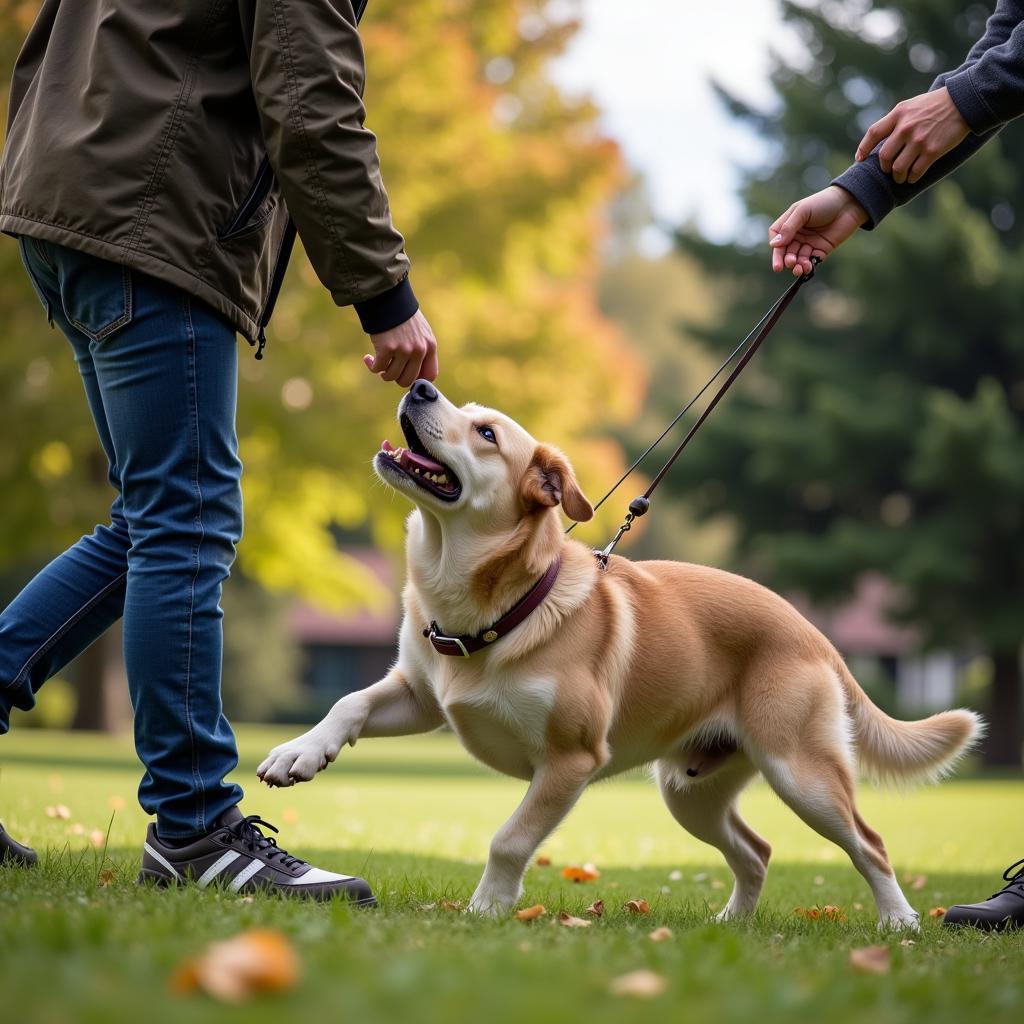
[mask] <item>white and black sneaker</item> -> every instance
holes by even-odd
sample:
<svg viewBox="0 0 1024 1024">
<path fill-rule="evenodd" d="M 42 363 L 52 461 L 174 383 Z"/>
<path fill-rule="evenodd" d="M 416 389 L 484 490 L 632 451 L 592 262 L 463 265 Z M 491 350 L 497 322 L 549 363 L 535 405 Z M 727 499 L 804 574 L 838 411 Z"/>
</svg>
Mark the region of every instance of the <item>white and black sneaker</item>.
<svg viewBox="0 0 1024 1024">
<path fill-rule="evenodd" d="M 14 840 L 5 830 L 2 824 L 0 824 L 0 864 L 10 863 L 22 867 L 34 867 L 37 861 L 37 856 L 34 850 Z"/>
<path fill-rule="evenodd" d="M 159 840 L 154 823 L 149 825 L 138 883 L 166 886 L 191 882 L 203 889 L 213 884 L 235 893 L 272 892 L 285 896 L 328 900 L 337 895 L 363 907 L 375 907 L 376 901 L 368 883 L 362 879 L 317 868 L 278 847 L 276 840 L 263 834 L 259 826 L 278 832 L 276 828 L 255 815 L 244 816 L 236 806 L 221 815 L 211 833 L 183 846 L 171 846 Z"/>
</svg>

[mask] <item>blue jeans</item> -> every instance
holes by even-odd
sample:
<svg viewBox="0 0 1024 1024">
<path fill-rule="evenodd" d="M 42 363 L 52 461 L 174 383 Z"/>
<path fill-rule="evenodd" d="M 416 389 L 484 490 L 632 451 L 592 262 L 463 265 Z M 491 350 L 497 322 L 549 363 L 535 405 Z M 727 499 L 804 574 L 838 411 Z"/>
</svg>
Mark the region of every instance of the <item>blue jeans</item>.
<svg viewBox="0 0 1024 1024">
<path fill-rule="evenodd" d="M 108 524 L 100 525 L 43 569 L 0 615 L 0 734 L 8 731 L 11 706 L 29 710 L 39 687 L 123 616 L 124 654 L 133 709 L 136 749 L 146 769 L 138 794 L 143 809 L 157 816 L 158 833 L 167 839 L 205 833 L 220 814 L 241 800 L 241 789 L 224 781 L 237 764 L 236 744 L 221 705 L 222 617 L 220 598 L 242 531 L 241 470 L 236 438 L 237 346 L 232 325 L 202 302 L 153 278 L 75 250 L 24 237 L 19 240 L 24 264 L 44 306 L 71 344 L 116 492 Z"/>
</svg>

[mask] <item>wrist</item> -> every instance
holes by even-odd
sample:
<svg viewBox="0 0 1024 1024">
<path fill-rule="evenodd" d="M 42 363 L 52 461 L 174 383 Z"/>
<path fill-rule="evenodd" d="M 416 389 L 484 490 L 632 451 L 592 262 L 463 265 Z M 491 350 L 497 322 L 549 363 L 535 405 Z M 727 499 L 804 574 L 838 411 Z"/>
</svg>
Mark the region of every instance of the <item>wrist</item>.
<svg viewBox="0 0 1024 1024">
<path fill-rule="evenodd" d="M 857 222 L 858 226 L 862 226 L 868 221 L 869 216 L 863 205 L 858 201 L 854 195 L 842 186 L 837 184 L 831 184 L 828 189 L 834 190 L 843 206 L 842 212 L 850 214 Z"/>
</svg>

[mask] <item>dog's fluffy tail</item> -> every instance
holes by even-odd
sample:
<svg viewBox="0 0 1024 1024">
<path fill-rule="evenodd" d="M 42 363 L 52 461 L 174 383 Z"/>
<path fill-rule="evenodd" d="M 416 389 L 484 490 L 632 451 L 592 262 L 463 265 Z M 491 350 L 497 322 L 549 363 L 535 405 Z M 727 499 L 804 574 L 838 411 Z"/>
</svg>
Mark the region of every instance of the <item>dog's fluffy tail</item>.
<svg viewBox="0 0 1024 1024">
<path fill-rule="evenodd" d="M 873 704 L 842 660 L 838 658 L 836 668 L 846 696 L 861 766 L 869 776 L 879 781 L 900 784 L 937 780 L 951 773 L 960 759 L 985 735 L 984 720 L 973 711 L 962 709 L 944 711 L 918 721 L 895 720 Z"/>
</svg>

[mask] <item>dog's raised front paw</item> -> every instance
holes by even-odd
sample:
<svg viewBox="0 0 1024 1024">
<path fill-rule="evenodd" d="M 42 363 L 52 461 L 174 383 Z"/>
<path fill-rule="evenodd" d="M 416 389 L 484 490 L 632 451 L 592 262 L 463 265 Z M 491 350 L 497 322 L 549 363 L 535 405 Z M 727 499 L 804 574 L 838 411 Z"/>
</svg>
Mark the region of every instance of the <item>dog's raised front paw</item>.
<svg viewBox="0 0 1024 1024">
<path fill-rule="evenodd" d="M 308 781 L 335 759 L 339 750 L 335 745 L 326 743 L 311 731 L 273 749 L 257 769 L 256 775 L 269 786 L 287 787 L 299 782 Z"/>
</svg>

